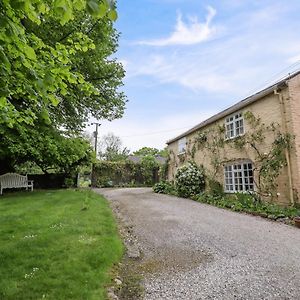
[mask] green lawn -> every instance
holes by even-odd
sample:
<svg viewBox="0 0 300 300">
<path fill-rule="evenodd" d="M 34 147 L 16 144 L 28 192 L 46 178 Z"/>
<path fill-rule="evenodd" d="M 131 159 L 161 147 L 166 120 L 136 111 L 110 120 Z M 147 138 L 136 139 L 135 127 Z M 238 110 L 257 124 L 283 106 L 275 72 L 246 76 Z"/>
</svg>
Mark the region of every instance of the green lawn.
<svg viewBox="0 0 300 300">
<path fill-rule="evenodd" d="M 115 222 L 110 209 L 105 199 L 95 193 L 88 191 L 61 190 L 33 192 L 21 192 L 6 194 L 0 198 L 0 299 L 105 299 L 105 285 L 111 281 L 109 273 L 110 268 L 121 259 L 123 251 L 122 243 L 118 235 Z"/>
</svg>

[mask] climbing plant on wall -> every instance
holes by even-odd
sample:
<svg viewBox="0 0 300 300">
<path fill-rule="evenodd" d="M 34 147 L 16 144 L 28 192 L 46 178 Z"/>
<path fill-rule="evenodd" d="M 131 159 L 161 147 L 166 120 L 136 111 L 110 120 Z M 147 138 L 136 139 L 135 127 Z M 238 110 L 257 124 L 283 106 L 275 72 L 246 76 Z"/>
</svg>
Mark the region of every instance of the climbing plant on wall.
<svg viewBox="0 0 300 300">
<path fill-rule="evenodd" d="M 253 162 L 255 167 L 253 171 L 257 174 L 256 179 L 257 193 L 262 196 L 267 196 L 274 197 L 277 192 L 277 179 L 282 169 L 287 165 L 286 156 L 286 151 L 290 150 L 292 144 L 293 136 L 288 133 L 282 133 L 280 129 L 280 125 L 276 123 L 272 123 L 268 125 L 262 122 L 261 118 L 256 116 L 252 112 L 248 111 L 243 114 L 244 118 L 247 122 L 248 129 L 245 134 L 233 139 L 225 139 L 225 127 L 218 124 L 207 129 L 198 132 L 194 137 L 187 139 L 187 148 L 185 154 L 178 156 L 172 151 L 170 151 L 170 159 L 176 167 L 185 162 L 195 159 L 196 154 L 199 150 L 203 156 L 209 160 L 211 168 L 205 171 L 208 180 L 213 180 L 222 169 L 225 164 L 231 162 L 232 158 L 228 158 L 226 149 L 237 149 L 241 154 L 240 160 L 246 158 L 250 152 L 254 153 L 255 159 Z M 266 143 L 266 138 L 272 138 L 271 142 Z"/>
</svg>

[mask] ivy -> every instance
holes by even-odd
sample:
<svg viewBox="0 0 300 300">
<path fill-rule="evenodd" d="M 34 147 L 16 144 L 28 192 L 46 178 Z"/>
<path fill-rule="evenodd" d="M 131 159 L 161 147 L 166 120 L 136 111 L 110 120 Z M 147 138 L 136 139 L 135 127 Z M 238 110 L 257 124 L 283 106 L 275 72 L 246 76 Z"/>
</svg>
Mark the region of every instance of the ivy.
<svg viewBox="0 0 300 300">
<path fill-rule="evenodd" d="M 256 182 L 259 195 L 275 197 L 277 193 L 277 179 L 282 169 L 287 164 L 286 159 L 285 152 L 291 148 L 293 136 L 281 132 L 279 124 L 273 123 L 269 125 L 264 124 L 260 117 L 256 117 L 252 112 L 248 111 L 244 113 L 244 117 L 250 128 L 244 135 L 228 140 L 225 139 L 225 126 L 217 125 L 203 131 L 199 131 L 194 138 L 192 142 L 188 143 L 186 154 L 182 157 L 180 162 L 188 161 L 190 159 L 194 160 L 195 156 L 197 150 L 202 150 L 202 154 L 209 159 L 211 167 L 205 171 L 208 181 L 213 181 L 223 165 L 232 160 L 226 157 L 225 147 L 229 147 L 247 153 L 250 149 L 255 155 L 255 167 L 254 171 L 258 173 L 258 182 Z M 268 146 L 265 142 L 267 137 L 274 136 L 272 144 Z M 172 160 L 175 160 L 175 166 L 177 159 L 174 155 Z"/>
</svg>

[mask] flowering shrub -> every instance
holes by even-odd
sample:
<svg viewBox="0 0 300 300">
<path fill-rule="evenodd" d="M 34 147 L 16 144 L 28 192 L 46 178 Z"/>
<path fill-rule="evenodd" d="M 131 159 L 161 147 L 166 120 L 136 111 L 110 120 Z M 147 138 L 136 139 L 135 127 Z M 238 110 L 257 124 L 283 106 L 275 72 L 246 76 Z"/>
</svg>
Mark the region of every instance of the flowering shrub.
<svg viewBox="0 0 300 300">
<path fill-rule="evenodd" d="M 173 185 L 169 182 L 162 181 L 158 183 L 157 183 L 153 186 L 153 190 L 155 193 L 170 194 L 175 194 L 175 190 Z"/>
<path fill-rule="evenodd" d="M 204 191 L 205 187 L 205 181 L 204 168 L 201 166 L 197 166 L 194 162 L 190 162 L 186 165 L 185 165 L 178 169 L 175 175 L 175 187 L 177 192 L 179 196 L 188 198 L 189 197 L 200 193 Z"/>
</svg>

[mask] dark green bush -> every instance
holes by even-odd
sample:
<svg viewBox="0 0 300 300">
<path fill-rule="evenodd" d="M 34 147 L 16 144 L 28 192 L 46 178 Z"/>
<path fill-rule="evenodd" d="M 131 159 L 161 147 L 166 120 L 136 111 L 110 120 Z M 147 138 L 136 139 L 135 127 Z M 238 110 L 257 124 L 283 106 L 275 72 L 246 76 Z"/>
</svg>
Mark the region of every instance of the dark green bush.
<svg viewBox="0 0 300 300">
<path fill-rule="evenodd" d="M 173 185 L 169 182 L 161 181 L 163 182 L 156 183 L 153 187 L 153 191 L 156 193 L 171 194 L 175 194 L 175 189 Z"/>
<path fill-rule="evenodd" d="M 209 179 L 208 182 L 209 193 L 213 196 L 216 197 L 220 196 L 224 196 L 224 192 L 223 187 L 221 183 L 213 179 Z"/>
<path fill-rule="evenodd" d="M 208 193 L 203 193 L 193 197 L 193 199 L 200 202 L 209 204 L 217 206 L 223 208 L 227 208 L 236 211 L 241 211 L 250 213 L 274 219 L 285 217 L 292 218 L 300 214 L 300 210 L 296 208 L 292 207 L 283 207 L 278 205 L 260 201 L 255 195 L 240 193 L 235 194 L 231 195 L 226 195 L 222 197 L 218 196 L 214 196 Z"/>
<path fill-rule="evenodd" d="M 112 162 L 108 161 L 100 161 L 95 164 L 93 170 L 92 185 L 95 187 L 126 186 L 151 186 L 157 181 L 158 173 L 158 168 L 156 165 L 152 165 L 150 161 L 144 161 L 141 163 L 134 163 L 130 161 L 116 161 Z"/>
</svg>

